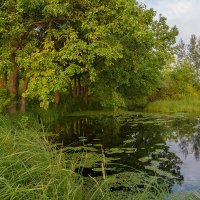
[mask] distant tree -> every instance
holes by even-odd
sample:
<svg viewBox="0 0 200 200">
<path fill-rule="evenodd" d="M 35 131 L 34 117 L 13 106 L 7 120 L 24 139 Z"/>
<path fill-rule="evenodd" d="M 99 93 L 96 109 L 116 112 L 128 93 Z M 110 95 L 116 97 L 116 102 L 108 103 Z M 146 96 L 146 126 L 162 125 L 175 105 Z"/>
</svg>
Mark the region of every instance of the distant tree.
<svg viewBox="0 0 200 200">
<path fill-rule="evenodd" d="M 200 37 L 199 39 L 195 34 L 191 35 L 191 36 L 189 44 L 185 44 L 182 39 L 180 42 L 177 46 L 177 50 L 176 54 L 177 58 L 177 64 L 179 65 L 183 64 L 188 63 L 193 70 L 194 70 L 196 74 L 196 77 L 199 81 L 200 77 Z"/>
<path fill-rule="evenodd" d="M 188 57 L 187 52 L 188 54 L 187 50 L 187 46 L 182 39 L 181 39 L 178 45 L 177 46 L 176 57 L 177 55 L 177 63 L 180 64 L 184 63 L 187 59 L 188 61 Z"/>
<path fill-rule="evenodd" d="M 198 39 L 196 35 L 191 35 L 190 44 L 189 42 L 188 49 L 188 56 L 189 62 L 191 66 L 196 72 L 198 79 L 200 79 L 200 39 L 199 37 Z"/>
</svg>

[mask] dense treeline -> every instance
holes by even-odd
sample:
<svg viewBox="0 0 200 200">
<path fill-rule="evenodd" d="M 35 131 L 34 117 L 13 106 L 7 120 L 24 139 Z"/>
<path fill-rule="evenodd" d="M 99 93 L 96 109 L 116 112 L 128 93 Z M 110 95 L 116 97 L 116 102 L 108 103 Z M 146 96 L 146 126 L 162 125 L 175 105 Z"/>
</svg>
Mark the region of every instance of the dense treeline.
<svg viewBox="0 0 200 200">
<path fill-rule="evenodd" d="M 11 113 L 15 112 L 19 109 L 25 113 L 27 101 L 34 103 L 39 102 L 41 107 L 47 108 L 52 101 L 56 106 L 59 104 L 61 95 L 63 99 L 82 100 L 86 105 L 92 97 L 105 106 L 125 106 L 129 101 L 150 97 L 159 89 L 163 76 L 163 71 L 170 62 L 174 60 L 175 38 L 178 33 L 176 27 L 170 28 L 166 23 L 166 19 L 161 16 L 157 19 L 155 19 L 156 12 L 151 9 L 146 9 L 145 5 L 140 4 L 133 0 L 30 0 L 0 0 L 0 71 L 1 77 L 0 81 L 1 111 L 5 110 Z M 183 65 L 187 65 L 188 61 Z"/>
</svg>

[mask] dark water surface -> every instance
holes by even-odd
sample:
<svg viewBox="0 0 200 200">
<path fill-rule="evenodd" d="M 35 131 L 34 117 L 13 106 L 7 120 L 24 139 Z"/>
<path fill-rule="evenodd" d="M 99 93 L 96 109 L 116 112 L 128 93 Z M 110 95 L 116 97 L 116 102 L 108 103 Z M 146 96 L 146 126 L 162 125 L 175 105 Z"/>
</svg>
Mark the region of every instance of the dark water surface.
<svg viewBox="0 0 200 200">
<path fill-rule="evenodd" d="M 170 180 L 170 187 L 172 192 L 185 191 L 200 189 L 200 118 L 186 114 L 173 114 L 167 115 L 139 113 L 127 113 L 111 115 L 105 114 L 97 114 L 65 117 L 56 122 L 53 128 L 54 132 L 58 134 L 57 141 L 63 143 L 63 145 L 75 150 L 85 150 L 96 154 L 103 155 L 109 158 L 106 164 L 107 174 L 117 173 L 123 171 L 130 171 L 137 170 L 144 171 L 152 175 L 161 175 L 165 179 Z M 82 174 L 96 176 L 101 175 L 100 171 L 100 160 L 94 159 L 94 163 L 86 166 Z"/>
</svg>

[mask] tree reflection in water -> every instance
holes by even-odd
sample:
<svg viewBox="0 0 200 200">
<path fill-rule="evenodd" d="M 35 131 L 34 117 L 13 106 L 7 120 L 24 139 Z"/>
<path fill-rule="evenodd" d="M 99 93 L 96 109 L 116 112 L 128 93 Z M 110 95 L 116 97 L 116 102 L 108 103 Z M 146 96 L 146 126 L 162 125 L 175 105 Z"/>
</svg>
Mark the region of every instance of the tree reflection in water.
<svg viewBox="0 0 200 200">
<path fill-rule="evenodd" d="M 72 146 L 80 145 L 79 138 L 84 136 L 88 139 L 83 144 L 92 144 L 101 143 L 104 149 L 117 148 L 130 148 L 132 147 L 137 149 L 137 151 L 133 153 L 119 153 L 113 154 L 112 157 L 116 157 L 120 159 L 112 162 L 118 166 L 123 166 L 118 168 L 117 172 L 124 171 L 124 170 L 129 171 L 131 167 L 139 170 L 148 171 L 148 173 L 153 174 L 154 173 L 145 169 L 145 166 L 155 166 L 160 169 L 169 172 L 177 178 L 173 179 L 164 178 L 169 182 L 169 186 L 171 189 L 175 182 L 181 184 L 184 180 L 184 176 L 181 172 L 182 161 L 177 153 L 171 151 L 168 141 L 173 141 L 177 146 L 185 158 L 190 154 L 194 154 L 196 160 L 200 160 L 200 129 L 198 120 L 195 118 L 189 118 L 182 116 L 166 115 L 168 116 L 160 115 L 144 115 L 109 116 L 71 117 L 63 118 L 56 122 L 53 128 L 54 132 L 58 133 L 57 142 L 62 142 L 66 146 L 72 144 Z M 151 158 L 145 162 L 140 162 L 141 158 Z M 166 158 L 162 162 L 161 161 L 162 158 Z M 108 157 L 112 155 L 107 154 Z M 127 143 L 124 141 L 130 141 Z"/>
</svg>

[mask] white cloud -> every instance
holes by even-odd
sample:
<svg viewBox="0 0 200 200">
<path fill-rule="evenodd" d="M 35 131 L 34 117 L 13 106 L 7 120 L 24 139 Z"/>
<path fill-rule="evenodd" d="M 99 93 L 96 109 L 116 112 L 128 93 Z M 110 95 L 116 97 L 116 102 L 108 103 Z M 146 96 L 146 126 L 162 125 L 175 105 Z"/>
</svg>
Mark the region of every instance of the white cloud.
<svg viewBox="0 0 200 200">
<path fill-rule="evenodd" d="M 153 8 L 159 13 L 160 13 L 167 18 L 167 21 L 170 26 L 174 26 L 175 25 L 179 28 L 179 32 L 180 32 L 179 38 L 184 38 L 182 39 L 186 41 L 184 42 L 188 42 L 191 35 L 192 34 L 200 35 L 200 27 L 199 23 L 200 19 L 200 1 L 198 0 L 140 0 L 140 2 L 142 2 L 146 4 L 148 8 Z"/>
</svg>

